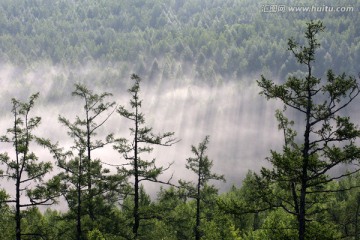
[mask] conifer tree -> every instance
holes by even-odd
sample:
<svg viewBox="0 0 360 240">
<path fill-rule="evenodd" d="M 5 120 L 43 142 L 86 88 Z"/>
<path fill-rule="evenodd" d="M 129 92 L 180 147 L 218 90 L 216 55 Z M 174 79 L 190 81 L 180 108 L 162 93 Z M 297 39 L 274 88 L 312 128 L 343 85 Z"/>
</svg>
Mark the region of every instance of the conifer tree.
<svg viewBox="0 0 360 240">
<path fill-rule="evenodd" d="M 123 176 L 109 174 L 109 170 L 103 167 L 100 159 L 94 159 L 92 155 L 93 151 L 101 148 L 114 141 L 113 134 L 108 134 L 104 140 L 100 140 L 97 134 L 115 110 L 115 102 L 109 102 L 105 99 L 113 94 L 107 93 L 96 94 L 85 86 L 80 84 L 75 84 L 75 89 L 72 95 L 80 98 L 84 103 L 83 112 L 77 116 L 74 123 L 64 117 L 59 116 L 59 121 L 68 129 L 68 135 L 72 138 L 74 143 L 70 150 L 66 152 L 57 145 L 49 145 L 58 163 L 58 165 L 63 171 L 58 175 L 62 178 L 63 193 L 71 212 L 75 214 L 76 222 L 76 239 L 85 239 L 85 231 L 83 227 L 85 216 L 89 216 L 88 230 L 93 230 L 94 223 L 100 216 L 104 214 L 104 204 L 112 205 L 114 201 L 112 199 L 119 184 L 123 184 L 125 180 Z"/>
<path fill-rule="evenodd" d="M 6 196 L 5 202 L 14 203 L 15 217 L 15 238 L 19 240 L 24 236 L 36 236 L 38 233 L 22 232 L 22 226 L 21 222 L 22 216 L 22 209 L 44 205 L 51 205 L 55 203 L 58 196 L 60 183 L 58 177 L 54 177 L 47 181 L 44 181 L 44 177 L 52 172 L 52 164 L 48 161 L 41 161 L 31 149 L 34 143 L 41 145 L 45 142 L 50 141 L 36 136 L 32 133 L 39 127 L 41 120 L 39 116 L 31 117 L 31 111 L 39 94 L 32 94 L 28 102 L 22 102 L 12 98 L 12 111 L 14 119 L 13 126 L 7 130 L 7 134 L 1 137 L 0 142 L 13 145 L 14 151 L 14 155 L 7 152 L 0 154 L 0 163 L 6 167 L 6 171 L 1 173 L 0 177 L 5 178 L 15 183 L 15 196 Z"/>
<path fill-rule="evenodd" d="M 169 181 L 165 182 L 157 178 L 169 168 L 171 164 L 167 167 L 157 167 L 155 158 L 149 161 L 140 156 L 144 153 L 151 153 L 153 149 L 151 145 L 171 146 L 178 141 L 173 137 L 174 133 L 172 132 L 168 132 L 160 134 L 154 134 L 152 128 L 145 126 L 145 119 L 144 115 L 141 111 L 142 103 L 143 102 L 140 98 L 140 87 L 141 79 L 137 74 L 132 74 L 131 79 L 134 82 L 132 86 L 128 91 L 131 95 L 130 104 L 131 110 L 127 110 L 124 106 L 119 106 L 117 112 L 122 116 L 131 121 L 133 125 L 130 129 L 131 140 L 123 139 L 119 139 L 114 147 L 120 153 L 129 161 L 129 164 L 125 164 L 119 171 L 125 173 L 134 180 L 133 185 L 134 206 L 133 211 L 133 230 L 132 230 L 134 239 L 138 239 L 140 223 L 143 217 L 141 214 L 139 202 L 140 200 L 140 187 L 142 182 L 147 181 L 166 184 L 169 184 Z"/>
<path fill-rule="evenodd" d="M 201 203 L 205 198 L 205 192 L 210 193 L 217 194 L 216 190 L 214 186 L 207 184 L 211 180 L 220 180 L 225 181 L 224 176 L 213 173 L 211 171 L 213 164 L 212 160 L 209 159 L 207 155 L 205 155 L 209 141 L 209 136 L 206 136 L 204 140 L 197 146 L 199 147 L 193 146 L 190 148 L 195 157 L 191 157 L 187 159 L 186 168 L 194 172 L 197 176 L 197 180 L 195 184 L 191 183 L 180 180 L 180 185 L 185 188 L 188 192 L 188 196 L 196 200 L 196 215 L 195 238 L 196 240 L 200 240 L 202 235 L 200 230 L 201 220 Z"/>
<path fill-rule="evenodd" d="M 325 185 L 333 180 L 339 179 L 359 170 L 353 169 L 346 173 L 331 176 L 328 172 L 338 165 L 352 163 L 359 160 L 360 154 L 360 148 L 355 144 L 360 134 L 359 128 L 344 113 L 344 109 L 349 106 L 360 93 L 359 84 L 356 78 L 344 74 L 336 75 L 329 69 L 325 80 L 314 76 L 316 51 L 320 46 L 317 35 L 324 30 L 323 23 L 310 21 L 307 25 L 305 34 L 306 44 L 301 46 L 291 38 L 288 43 L 289 49 L 296 59 L 298 63 L 305 67 L 306 75 L 303 79 L 292 75 L 283 84 L 276 84 L 262 76 L 258 83 L 262 90 L 261 94 L 268 99 L 278 99 L 283 102 L 285 111 L 277 111 L 277 118 L 279 122 L 279 128 L 284 132 L 285 142 L 282 152 L 271 151 L 271 156 L 267 159 L 273 164 L 273 169 L 263 168 L 259 179 L 259 189 L 263 194 L 265 201 L 283 209 L 296 217 L 298 224 L 298 238 L 302 240 L 312 238 L 307 233 L 307 226 L 316 220 L 315 216 L 317 211 L 316 204 L 318 195 L 326 192 Z M 298 131 L 302 131 L 303 136 L 298 136 L 293 126 L 295 122 L 288 119 L 283 113 L 289 108 L 297 112 L 297 119 L 302 119 L 296 125 Z M 275 183 L 288 190 L 289 196 L 274 195 L 271 186 Z"/>
</svg>

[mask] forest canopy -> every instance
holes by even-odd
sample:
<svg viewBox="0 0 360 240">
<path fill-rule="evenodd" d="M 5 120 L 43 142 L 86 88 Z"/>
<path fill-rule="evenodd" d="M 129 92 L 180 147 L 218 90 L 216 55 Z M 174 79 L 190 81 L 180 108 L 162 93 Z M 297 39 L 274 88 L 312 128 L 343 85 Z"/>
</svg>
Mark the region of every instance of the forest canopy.
<svg viewBox="0 0 360 240">
<path fill-rule="evenodd" d="M 73 1 L 59 0 L 55 1 L 37 0 L 5 0 L 0 2 L 0 61 L 28 67 L 34 62 L 46 60 L 54 64 L 78 65 L 93 61 L 108 65 L 126 64 L 140 75 L 151 78 L 160 76 L 168 78 L 172 75 L 177 76 L 187 74 L 211 83 L 215 81 L 217 75 L 220 79 L 233 78 L 266 71 L 275 76 L 283 77 L 290 71 L 295 70 L 295 61 L 286 50 L 287 39 L 291 37 L 298 38 L 306 21 L 310 19 L 321 19 L 327 28 L 326 33 L 322 35 L 320 41 L 322 45 L 317 54 L 320 60 L 315 72 L 322 75 L 330 67 L 336 72 L 356 73 L 356 63 L 360 61 L 360 26 L 354 23 L 359 21 L 359 3 L 354 0 L 346 2 L 346 6 L 354 7 L 352 12 L 282 12 L 274 13 L 264 12 L 267 1 L 236 0 L 228 1 L 206 1 L 196 0 L 192 1 L 176 0 L 156 1 L 142 0 L 130 1 L 100 0 Z M 296 2 L 297 6 L 326 6 L 322 3 L 305 0 Z M 338 6 L 338 1 L 325 1 L 328 6 Z"/>
</svg>

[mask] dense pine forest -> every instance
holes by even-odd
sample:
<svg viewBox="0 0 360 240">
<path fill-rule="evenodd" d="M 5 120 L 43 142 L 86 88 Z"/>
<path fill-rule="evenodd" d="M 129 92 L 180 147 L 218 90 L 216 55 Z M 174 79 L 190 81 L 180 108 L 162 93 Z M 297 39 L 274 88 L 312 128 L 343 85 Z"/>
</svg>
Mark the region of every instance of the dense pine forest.
<svg viewBox="0 0 360 240">
<path fill-rule="evenodd" d="M 129 69 L 141 75 L 157 77 L 173 75 L 177 77 L 191 73 L 197 78 L 211 83 L 218 80 L 217 75 L 226 78 L 238 78 L 245 75 L 267 71 L 282 77 L 296 70 L 294 59 L 286 51 L 288 37 L 300 37 L 302 26 L 310 19 L 321 18 L 327 28 L 326 32 L 319 37 L 322 44 L 317 54 L 323 61 L 319 61 L 316 69 L 317 73 L 322 73 L 330 67 L 335 71 L 357 73 L 356 62 L 359 62 L 359 43 L 360 27 L 356 24 L 359 20 L 358 4 L 356 0 L 346 2 L 345 6 L 354 6 L 354 12 L 335 12 L 330 14 L 325 12 L 281 13 L 275 14 L 261 12 L 262 5 L 269 4 L 265 1 L 191 1 L 174 0 L 154 1 L 139 0 L 135 1 L 58 1 L 52 2 L 41 0 L 13 1 L 5 0 L 0 3 L 1 58 L 3 62 L 11 62 L 22 65 L 31 65 L 34 61 L 47 60 L 54 64 L 77 65 L 93 61 L 99 61 L 103 64 L 112 66 L 121 63 L 122 76 L 129 76 Z M 325 2 L 298 1 L 296 6 L 307 5 L 323 6 Z M 337 1 L 326 1 L 328 6 L 338 6 Z"/>
<path fill-rule="evenodd" d="M 75 239 L 79 240 L 124 239 L 238 240 L 243 239 L 360 239 L 359 116 L 358 112 L 360 88 L 359 75 L 360 49 L 359 1 L 353 0 L 341 5 L 353 10 L 345 12 L 308 11 L 290 12 L 288 6 L 341 6 L 335 1 L 314 1 L 304 0 L 295 2 L 236 0 L 227 1 L 179 0 L 149 1 L 81 0 L 77 1 L 57 0 L 1 0 L 0 5 L 0 80 L 2 84 L 0 110 L 0 239 Z M 268 11 L 268 6 L 285 6 L 286 11 Z"/>
</svg>

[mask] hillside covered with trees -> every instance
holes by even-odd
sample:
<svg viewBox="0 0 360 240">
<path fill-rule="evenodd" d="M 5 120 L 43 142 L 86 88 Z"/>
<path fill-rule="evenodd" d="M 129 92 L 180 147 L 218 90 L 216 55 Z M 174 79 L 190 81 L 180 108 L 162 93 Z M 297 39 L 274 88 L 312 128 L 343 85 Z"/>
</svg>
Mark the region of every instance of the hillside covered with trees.
<svg viewBox="0 0 360 240">
<path fill-rule="evenodd" d="M 360 34 L 359 19 L 359 3 L 355 0 L 346 2 L 346 6 L 354 6 L 354 12 L 295 12 L 268 13 L 262 11 L 267 1 L 234 0 L 230 1 L 189 1 L 177 0 L 155 1 L 140 0 L 132 1 L 97 1 L 93 0 L 79 1 L 58 0 L 53 2 L 42 0 L 5 0 L 0 2 L 0 57 L 3 62 L 10 62 L 16 65 L 30 65 L 34 62 L 46 60 L 52 63 L 78 66 L 90 61 L 95 61 L 106 66 L 115 66 L 123 70 L 122 76 L 128 76 L 129 69 L 145 77 L 178 78 L 185 75 L 195 76 L 196 79 L 212 83 L 220 80 L 237 78 L 266 71 L 276 76 L 282 77 L 296 69 L 294 60 L 286 50 L 287 39 L 291 37 L 298 38 L 305 22 L 311 19 L 321 19 L 328 29 L 320 38 L 322 45 L 317 54 L 320 60 L 316 69 L 317 73 L 323 73 L 330 67 L 336 72 L 347 72 L 355 74 L 360 54 L 359 38 Z M 296 6 L 338 6 L 338 1 L 303 1 L 296 2 Z"/>
</svg>

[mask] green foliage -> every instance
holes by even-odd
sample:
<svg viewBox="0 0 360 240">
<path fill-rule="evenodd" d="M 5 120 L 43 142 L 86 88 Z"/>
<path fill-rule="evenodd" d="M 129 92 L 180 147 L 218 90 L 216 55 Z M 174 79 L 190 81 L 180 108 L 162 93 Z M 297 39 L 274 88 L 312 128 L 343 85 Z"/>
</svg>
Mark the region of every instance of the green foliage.
<svg viewBox="0 0 360 240">
<path fill-rule="evenodd" d="M 295 58 L 306 70 L 306 76 L 302 78 L 295 76 L 290 76 L 283 84 L 277 84 L 263 76 L 258 83 L 262 90 L 261 94 L 268 99 L 280 99 L 284 105 L 283 112 L 277 111 L 276 116 L 279 123 L 279 129 L 283 131 L 285 142 L 282 153 L 271 151 L 271 157 L 267 158 L 273 164 L 273 169 L 263 168 L 257 182 L 262 199 L 274 207 L 281 207 L 287 212 L 296 216 L 298 221 L 298 239 L 308 238 L 312 227 L 317 224 L 317 220 L 320 225 L 321 217 L 317 214 L 323 211 L 322 204 L 325 200 L 326 184 L 334 180 L 356 172 L 358 170 L 353 170 L 347 174 L 338 176 L 328 175 L 329 171 L 337 166 L 358 161 L 360 154 L 360 148 L 354 143 L 360 136 L 360 131 L 357 125 L 351 122 L 350 118 L 339 113 L 346 107 L 360 94 L 359 84 L 354 77 L 343 74 L 337 76 L 329 69 L 326 81 L 316 77 L 314 73 L 316 52 L 321 46 L 316 35 L 324 31 L 323 23 L 310 21 L 305 32 L 306 44 L 300 45 L 292 39 L 289 40 L 288 45 Z M 291 128 L 294 122 L 287 119 L 283 114 L 289 108 L 297 111 L 304 120 L 302 127 L 304 140 L 298 140 L 296 131 Z M 308 223 L 307 220 L 311 216 L 315 223 Z M 309 227 L 308 232 L 304 230 Z"/>
<path fill-rule="evenodd" d="M 105 240 L 104 236 L 102 234 L 98 229 L 94 229 L 94 230 L 88 232 L 87 237 L 87 239 L 92 240 Z"/>
<path fill-rule="evenodd" d="M 360 197 L 358 189 L 360 182 L 359 173 L 349 176 L 337 183 L 337 188 L 343 190 L 333 194 L 335 195 L 333 201 L 331 201 L 329 209 L 329 221 L 333 222 L 334 224 L 344 237 L 357 239 L 360 235 L 360 225 L 359 221 L 360 217 Z"/>
<path fill-rule="evenodd" d="M 286 213 L 286 212 L 281 209 L 279 209 L 269 213 L 260 229 L 252 232 L 245 233 L 244 239 L 250 239 L 254 240 L 261 239 L 278 239 L 283 240 L 290 239 L 298 239 L 297 226 L 297 221 L 295 217 Z M 313 222 L 309 224 L 309 228 L 307 232 L 306 239 L 338 239 L 342 237 L 337 230 L 334 224 L 330 223 L 325 223 Z"/>
<path fill-rule="evenodd" d="M 13 212 L 9 206 L 5 205 L 2 204 L 1 208 L 0 206 L 0 238 L 3 239 L 15 239 L 15 230 L 14 232 L 15 227 L 14 216 Z"/>
</svg>

